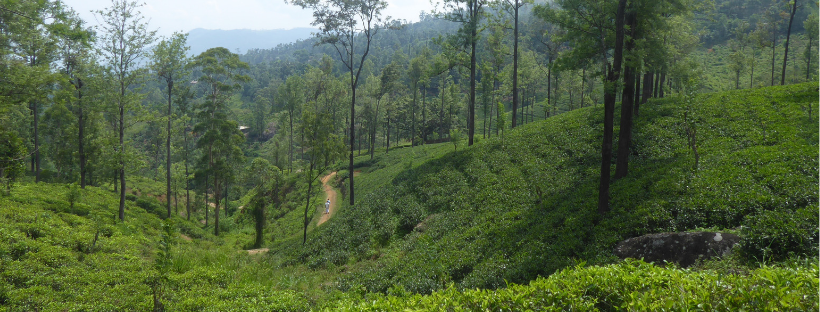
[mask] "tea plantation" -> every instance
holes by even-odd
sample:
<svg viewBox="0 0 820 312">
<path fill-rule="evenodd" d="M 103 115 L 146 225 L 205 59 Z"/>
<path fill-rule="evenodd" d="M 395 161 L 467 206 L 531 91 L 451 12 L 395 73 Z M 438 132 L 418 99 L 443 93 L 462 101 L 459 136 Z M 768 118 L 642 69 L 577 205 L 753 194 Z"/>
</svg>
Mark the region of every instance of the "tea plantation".
<svg viewBox="0 0 820 312">
<path fill-rule="evenodd" d="M 240 250 L 253 240 L 253 223 L 240 210 L 224 218 L 226 234 L 216 237 L 199 223 L 178 218 L 162 221 L 162 206 L 151 196 L 129 196 L 125 222 L 115 221 L 118 197 L 108 189 L 89 187 L 70 197 L 73 188 L 58 184 L 21 182 L 0 198 L 0 311 L 146 311 L 161 305 L 166 311 L 489 311 L 703 310 L 818 311 L 818 86 L 814 83 L 700 95 L 693 98 L 671 97 L 643 104 L 636 120 L 629 176 L 611 182 L 611 212 L 601 217 L 596 212 L 603 107 L 588 107 L 524 126 L 455 152 L 452 143 L 391 149 L 389 153 L 356 157 L 357 205 L 344 203 L 326 224 L 310 227 L 306 244 L 302 244 L 300 216 L 305 188 L 297 173 L 290 177 L 292 196 L 269 214 L 267 254 L 253 255 Z M 650 233 L 705 229 L 737 233 L 744 239 L 729 258 L 701 262 L 689 270 L 615 258 L 612 251 L 618 241 Z M 349 172 L 340 169 L 334 184 L 343 191 Z M 697 163 L 686 129 L 696 129 Z M 232 205 L 245 205 L 247 196 Z"/>
</svg>

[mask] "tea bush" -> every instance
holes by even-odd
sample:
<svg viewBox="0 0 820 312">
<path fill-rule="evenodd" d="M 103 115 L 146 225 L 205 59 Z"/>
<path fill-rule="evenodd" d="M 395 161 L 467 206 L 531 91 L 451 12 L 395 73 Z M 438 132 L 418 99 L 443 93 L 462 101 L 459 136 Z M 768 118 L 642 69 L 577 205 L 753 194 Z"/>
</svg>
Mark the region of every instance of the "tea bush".
<svg viewBox="0 0 820 312">
<path fill-rule="evenodd" d="M 287 264 L 306 263 L 315 268 L 326 268 L 367 259 L 370 267 L 355 266 L 337 282 L 340 289 L 386 292 L 393 286 L 420 293 L 430 293 L 451 282 L 458 288 L 503 288 L 507 282 L 524 283 L 540 276 L 548 276 L 580 259 L 596 265 L 614 262 L 612 248 L 623 239 L 656 232 L 693 230 L 698 228 L 733 229 L 742 225 L 751 239 L 760 242 L 743 245 L 760 253 L 764 248 L 762 237 L 776 237 L 779 256 L 808 254 L 796 233 L 818 233 L 806 225 L 818 223 L 814 218 L 803 223 L 791 222 L 788 230 L 773 230 L 777 225 L 752 216 L 774 220 L 766 211 L 778 211 L 785 215 L 803 209 L 816 211 L 818 174 L 817 111 L 805 112 L 805 103 L 817 100 L 817 82 L 796 85 L 699 95 L 694 107 L 685 107 L 680 98 L 670 97 L 649 102 L 636 120 L 629 176 L 611 182 L 611 212 L 602 218 L 596 213 L 602 117 L 602 107 L 583 108 L 508 131 L 503 142 L 492 138 L 468 148 L 452 151 L 443 144 L 393 150 L 369 160 L 369 156 L 357 158 L 357 166 L 363 173 L 357 180 L 357 205 L 342 204 L 341 213 L 309 236 L 304 248 L 299 241 L 275 243 L 274 249 L 280 250 Z M 699 164 L 696 169 L 683 124 L 683 111 L 698 125 Z"/>
<path fill-rule="evenodd" d="M 363 296 L 352 293 L 323 311 L 571 311 L 677 311 L 700 310 L 731 311 L 816 311 L 818 307 L 818 267 L 816 262 L 797 267 L 781 266 L 764 266 L 745 275 L 733 274 L 728 275 L 709 270 L 697 271 L 684 270 L 672 267 L 664 268 L 638 261 L 626 261 L 615 265 L 566 268 L 547 278 L 539 278 L 526 285 L 511 284 L 500 290 L 474 289 L 460 290 L 452 284 L 446 288 L 425 296 L 409 294 L 400 290 L 390 295 L 372 295 Z"/>
</svg>

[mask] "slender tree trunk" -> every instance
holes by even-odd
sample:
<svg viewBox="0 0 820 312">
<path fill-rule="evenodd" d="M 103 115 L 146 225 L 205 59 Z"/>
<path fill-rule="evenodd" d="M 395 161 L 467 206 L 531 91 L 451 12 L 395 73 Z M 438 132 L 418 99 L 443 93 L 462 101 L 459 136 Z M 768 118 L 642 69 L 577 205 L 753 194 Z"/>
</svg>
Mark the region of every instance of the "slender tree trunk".
<svg viewBox="0 0 820 312">
<path fill-rule="evenodd" d="M 551 71 L 551 61 L 550 59 L 548 70 L 548 76 L 547 83 L 548 81 L 547 90 L 547 104 L 548 104 L 545 108 L 545 119 L 549 117 L 549 106 L 555 105 L 552 103 L 551 90 L 551 84 L 552 80 Z"/>
<path fill-rule="evenodd" d="M 125 95 L 126 89 L 124 83 L 121 78 L 121 97 L 119 105 L 119 137 L 120 153 L 119 158 L 120 188 L 119 217 L 121 221 L 124 221 L 125 199 L 126 184 L 125 180 L 124 143 L 124 119 L 125 103 L 121 102 L 125 100 Z"/>
<path fill-rule="evenodd" d="M 580 103 L 580 107 L 583 108 L 584 106 L 584 102 L 585 84 L 585 72 L 586 68 L 583 68 L 582 71 L 581 84 L 582 82 L 581 90 Z"/>
<path fill-rule="evenodd" d="M 422 137 L 422 144 L 426 144 L 427 138 L 427 130 L 426 125 L 427 127 L 426 112 L 426 89 L 425 85 L 422 85 L 422 118 L 421 129 L 420 129 Z"/>
<path fill-rule="evenodd" d="M 641 95 L 641 74 L 638 70 L 634 73 L 635 81 L 634 106 L 633 113 L 634 117 L 639 115 L 639 111 Z"/>
<path fill-rule="evenodd" d="M 385 154 L 389 153 L 390 134 L 390 126 L 389 109 L 387 112 L 388 117 L 385 119 L 387 119 L 386 132 L 386 149 Z"/>
<path fill-rule="evenodd" d="M 215 206 L 214 213 L 214 227 L 215 225 L 214 234 L 215 236 L 219 236 L 219 208 L 221 191 L 220 186 L 218 179 L 218 175 L 214 173 L 214 202 Z"/>
<path fill-rule="evenodd" d="M 293 119 L 294 109 L 290 109 L 289 112 L 289 125 L 290 129 L 289 136 L 289 172 L 293 173 L 292 172 L 293 158 Z"/>
<path fill-rule="evenodd" d="M 812 44 L 812 39 L 814 38 L 809 37 L 809 40 L 807 48 L 808 50 L 807 58 L 806 81 L 809 81 L 810 77 L 811 65 L 811 60 L 812 56 L 811 52 Z"/>
<path fill-rule="evenodd" d="M 624 32 L 624 12 L 626 4 L 626 0 L 619 0 L 615 21 L 616 29 L 615 47 L 613 53 L 613 65 L 608 71 L 607 83 L 611 85 L 605 87 L 604 104 L 605 115 L 604 118 L 604 135 L 602 145 L 601 173 L 600 178 L 598 208 L 598 214 L 603 215 L 610 211 L 609 204 L 609 194 L 612 148 L 614 116 L 614 107 L 616 98 L 615 87 L 620 75 L 623 50 Z"/>
<path fill-rule="evenodd" d="M 654 83 L 652 95 L 653 98 L 658 98 L 658 93 L 660 78 L 660 74 L 659 72 L 655 72 L 655 74 L 653 74 L 654 78 Z"/>
<path fill-rule="evenodd" d="M 355 133 L 355 128 L 354 124 L 355 120 L 355 111 L 356 89 L 356 84 L 354 80 L 354 76 L 353 71 L 351 66 L 350 71 L 351 91 L 352 95 L 351 104 L 350 127 L 350 143 L 351 149 L 349 157 L 349 200 L 350 206 L 354 206 L 354 155 Z M 353 65 L 352 56 L 351 55 L 349 64 Z"/>
<path fill-rule="evenodd" d="M 663 98 L 664 96 L 664 86 L 666 82 L 666 70 L 664 67 L 661 72 L 660 76 L 659 91 L 658 89 L 659 98 Z"/>
<path fill-rule="evenodd" d="M 468 146 L 473 146 L 475 127 L 475 110 L 476 70 L 476 45 L 477 25 L 471 25 L 471 36 L 470 43 L 471 41 L 470 72 L 470 96 L 469 101 L 468 130 Z M 477 20 L 477 7 L 474 13 L 473 20 Z"/>
<path fill-rule="evenodd" d="M 773 86 L 774 82 L 775 62 L 776 42 L 776 38 L 777 32 L 773 31 L 772 51 L 771 72 L 771 80 L 770 85 Z"/>
<path fill-rule="evenodd" d="M 632 133 L 633 111 L 635 88 L 635 78 L 636 74 L 635 69 L 631 66 L 626 66 L 624 72 L 624 85 L 622 99 L 622 105 L 620 123 L 619 142 L 617 154 L 615 178 L 619 179 L 627 176 Z M 631 57 L 635 57 L 630 55 L 634 49 L 634 38 L 636 37 L 637 15 L 631 8 L 625 18 L 627 24 L 630 28 L 630 35 L 625 44 L 625 52 Z"/>
<path fill-rule="evenodd" d="M 653 87 L 653 83 L 654 77 L 653 72 L 649 71 L 648 71 L 644 74 L 643 83 L 643 93 L 641 101 L 641 105 L 647 102 L 650 97 L 652 97 Z"/>
<path fill-rule="evenodd" d="M 416 108 L 418 88 L 418 84 L 415 80 L 413 83 L 413 99 L 411 113 L 411 147 L 415 147 L 415 141 L 416 121 Z"/>
<path fill-rule="evenodd" d="M 41 171 L 40 164 L 40 158 L 39 127 L 39 119 L 38 104 L 36 101 L 32 101 L 32 107 L 34 116 L 33 121 L 34 119 L 34 142 L 35 148 L 34 153 L 35 167 L 34 165 L 35 171 L 35 182 L 40 182 L 40 175 Z"/>
<path fill-rule="evenodd" d="M 445 91 L 446 89 L 446 85 L 445 87 L 442 79 L 442 86 L 440 90 L 441 96 L 441 106 L 440 113 L 441 127 L 440 131 L 441 135 L 441 139 L 448 135 L 446 127 L 447 125 L 445 122 L 445 117 L 446 95 Z"/>
<path fill-rule="evenodd" d="M 186 194 L 186 217 L 189 222 L 190 220 L 191 211 L 190 204 L 190 183 L 189 174 L 188 161 L 189 157 L 188 146 L 188 139 L 187 126 L 185 132 L 183 136 L 184 137 L 185 151 L 185 158 L 184 162 L 185 166 L 185 172 Z"/>
<path fill-rule="evenodd" d="M 85 124 L 83 108 L 82 99 L 82 90 L 78 88 L 78 108 L 79 112 L 78 121 L 79 134 L 78 141 L 78 148 L 80 171 L 80 184 L 82 189 L 84 189 L 86 185 L 86 156 L 84 150 L 84 136 Z M 82 83 L 80 79 L 78 79 L 78 86 L 82 86 Z"/>
<path fill-rule="evenodd" d="M 493 77 L 493 87 L 491 101 L 491 105 L 490 126 L 489 124 L 490 130 L 490 134 L 492 133 L 493 121 L 492 123 L 493 117 L 492 112 L 495 107 L 496 119 L 498 119 L 500 115 L 499 116 L 500 113 L 497 108 L 497 103 L 495 102 L 497 86 L 498 82 L 497 82 L 495 77 Z M 496 135 L 498 135 L 498 130 L 496 127 Z M 442 101 L 442 108 L 444 105 L 444 101 Z"/>
<path fill-rule="evenodd" d="M 209 213 L 210 207 L 208 203 L 208 182 L 209 178 L 207 174 L 206 173 L 205 179 L 205 183 L 203 193 L 204 202 L 205 206 L 205 227 L 207 227 L 209 223 Z"/>
<path fill-rule="evenodd" d="M 308 191 L 306 195 L 306 205 L 304 213 L 303 230 L 303 246 L 306 242 L 306 236 L 307 228 L 309 224 L 310 220 L 308 217 L 308 213 L 310 209 L 310 199 L 312 191 L 313 182 L 312 178 L 308 184 Z M 311 164 L 310 167 L 309 173 L 312 177 L 313 164 Z M 351 172 L 351 177 L 352 175 L 352 170 Z"/>
<path fill-rule="evenodd" d="M 514 7 L 514 35 L 513 39 L 514 43 L 513 52 L 513 63 L 512 86 L 512 92 L 513 96 L 512 109 L 513 110 L 511 128 L 515 128 L 517 125 L 516 118 L 516 114 L 518 106 L 518 39 L 519 35 L 518 20 L 518 15 L 519 11 L 518 0 L 515 0 Z"/>
<path fill-rule="evenodd" d="M 172 95 L 173 81 L 168 81 L 168 110 L 167 114 L 168 118 L 168 123 L 166 143 L 166 202 L 167 206 L 168 218 L 171 218 L 171 206 L 170 202 L 171 192 L 171 148 L 170 150 L 171 142 L 171 119 L 172 99 Z"/>
<path fill-rule="evenodd" d="M 756 55 L 755 50 L 756 49 L 752 48 L 752 57 L 750 74 L 750 89 L 753 88 L 754 73 L 754 69 L 756 61 Z"/>
<path fill-rule="evenodd" d="M 797 0 L 792 0 L 792 9 L 787 30 L 787 35 L 785 43 L 785 47 L 783 63 L 781 77 L 781 85 L 785 85 L 786 69 L 788 57 L 789 45 L 790 34 L 792 26 L 793 19 L 796 12 L 797 6 Z"/>
</svg>

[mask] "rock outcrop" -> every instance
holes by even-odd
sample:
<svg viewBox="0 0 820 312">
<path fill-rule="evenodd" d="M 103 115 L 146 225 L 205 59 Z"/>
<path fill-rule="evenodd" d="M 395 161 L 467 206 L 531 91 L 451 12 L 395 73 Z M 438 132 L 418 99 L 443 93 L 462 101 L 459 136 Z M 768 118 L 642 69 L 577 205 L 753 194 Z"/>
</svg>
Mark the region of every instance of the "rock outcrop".
<svg viewBox="0 0 820 312">
<path fill-rule="evenodd" d="M 725 256 L 731 253 L 733 247 L 740 241 L 740 237 L 733 234 L 714 232 L 684 232 L 682 233 L 669 233 L 651 234 L 628 239 L 619 243 L 615 250 L 615 255 L 623 259 L 628 258 L 643 259 L 647 262 L 673 262 L 685 268 L 692 265 L 699 259 L 707 259 Z"/>
</svg>

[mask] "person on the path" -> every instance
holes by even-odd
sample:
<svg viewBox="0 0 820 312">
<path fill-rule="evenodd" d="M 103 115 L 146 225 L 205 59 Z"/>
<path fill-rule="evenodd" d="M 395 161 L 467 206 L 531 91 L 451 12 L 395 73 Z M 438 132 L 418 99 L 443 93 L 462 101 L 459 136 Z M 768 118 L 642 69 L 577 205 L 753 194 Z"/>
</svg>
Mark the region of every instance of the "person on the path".
<svg viewBox="0 0 820 312">
<path fill-rule="evenodd" d="M 329 208 L 331 203 L 329 199 L 328 199 L 325 204 L 325 214 L 329 214 Z"/>
</svg>

